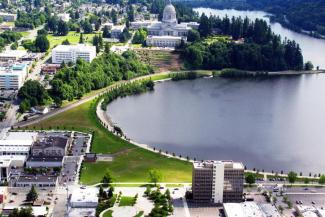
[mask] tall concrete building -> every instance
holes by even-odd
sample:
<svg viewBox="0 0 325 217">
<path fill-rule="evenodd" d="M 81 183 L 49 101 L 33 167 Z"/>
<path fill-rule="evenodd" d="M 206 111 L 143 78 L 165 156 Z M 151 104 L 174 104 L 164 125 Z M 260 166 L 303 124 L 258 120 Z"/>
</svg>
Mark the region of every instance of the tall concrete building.
<svg viewBox="0 0 325 217">
<path fill-rule="evenodd" d="M 193 199 L 195 202 L 206 203 L 242 202 L 244 178 L 244 167 L 242 163 L 230 161 L 204 161 L 202 162 L 194 162 L 193 165 L 192 189 L 193 195 Z"/>
</svg>

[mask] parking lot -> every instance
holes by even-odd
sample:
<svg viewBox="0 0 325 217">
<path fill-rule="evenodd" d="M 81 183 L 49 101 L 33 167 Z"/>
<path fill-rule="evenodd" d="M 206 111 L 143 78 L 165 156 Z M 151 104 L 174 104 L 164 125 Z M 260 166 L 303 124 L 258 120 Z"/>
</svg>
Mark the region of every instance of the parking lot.
<svg viewBox="0 0 325 217">
<path fill-rule="evenodd" d="M 79 156 L 66 156 L 63 161 L 63 164 L 60 176 L 59 177 L 59 186 L 75 184 L 74 183 L 77 177 L 78 162 L 79 164 L 80 162 L 81 157 Z"/>
</svg>

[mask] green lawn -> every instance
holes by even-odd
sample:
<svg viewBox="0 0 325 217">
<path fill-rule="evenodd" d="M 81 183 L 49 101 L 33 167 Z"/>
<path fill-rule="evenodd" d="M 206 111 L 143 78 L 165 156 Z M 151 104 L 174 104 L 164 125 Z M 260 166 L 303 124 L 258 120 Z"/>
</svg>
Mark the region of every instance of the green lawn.
<svg viewBox="0 0 325 217">
<path fill-rule="evenodd" d="M 112 174 L 115 182 L 148 182 L 148 173 L 150 169 L 156 169 L 162 172 L 162 182 L 191 182 L 191 163 L 168 158 L 159 154 L 148 151 L 133 145 L 108 132 L 104 127 L 102 127 L 97 119 L 95 112 L 95 102 L 91 101 L 52 117 L 33 126 L 28 127 L 28 129 L 54 129 L 58 128 L 63 129 L 78 130 L 88 132 L 94 132 L 94 139 L 92 145 L 92 151 L 98 153 L 110 153 L 116 155 L 113 162 L 84 163 L 81 173 L 80 182 L 83 184 L 94 184 L 100 182 L 105 172 L 109 170 Z"/>
<path fill-rule="evenodd" d="M 132 197 L 122 196 L 120 200 L 119 206 L 133 206 L 134 201 L 134 197 Z"/>
<path fill-rule="evenodd" d="M 67 36 L 56 36 L 52 34 L 49 34 L 47 37 L 50 43 L 50 47 L 52 48 L 57 45 L 62 44 L 63 41 L 67 39 L 68 39 L 71 44 L 78 44 L 79 42 L 80 37 L 80 33 L 78 33 L 74 31 L 70 31 Z M 93 36 L 97 33 L 93 33 L 89 34 L 83 34 L 84 41 L 89 44 L 93 42 L 92 41 Z"/>
<path fill-rule="evenodd" d="M 141 211 L 136 215 L 133 217 L 139 217 L 143 216 L 144 212 L 145 211 Z"/>
<path fill-rule="evenodd" d="M 112 217 L 112 215 L 113 211 L 111 210 L 106 211 L 103 215 L 103 217 Z"/>
</svg>

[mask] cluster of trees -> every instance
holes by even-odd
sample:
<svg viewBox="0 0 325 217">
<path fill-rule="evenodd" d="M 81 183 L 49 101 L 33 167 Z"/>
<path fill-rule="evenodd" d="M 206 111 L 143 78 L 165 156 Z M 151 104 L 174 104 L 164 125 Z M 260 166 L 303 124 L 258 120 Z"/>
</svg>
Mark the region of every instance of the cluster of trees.
<svg viewBox="0 0 325 217">
<path fill-rule="evenodd" d="M 264 10 L 271 13 L 275 15 L 275 20 L 279 22 L 289 28 L 299 31 L 303 30 L 312 31 L 316 31 L 321 34 L 325 36 L 325 22 L 324 24 L 325 16 L 325 1 L 321 0 L 311 0 L 307 1 L 303 0 L 271 0 L 273 1 L 265 0 L 247 0 L 248 6 L 254 9 Z"/>
<path fill-rule="evenodd" d="M 69 24 L 64 21 L 60 19 L 56 16 L 52 16 L 48 18 L 45 28 L 47 30 L 53 32 L 53 34 L 60 36 L 64 36 L 68 34 L 69 30 Z"/>
<path fill-rule="evenodd" d="M 38 81 L 34 80 L 29 80 L 25 82 L 25 83 L 20 89 L 18 93 L 18 97 L 22 100 L 20 104 L 20 108 L 19 109 L 21 113 L 28 111 L 31 107 L 41 105 L 45 105 L 49 99 L 50 98 L 46 90 Z"/>
<path fill-rule="evenodd" d="M 172 201 L 169 189 L 167 189 L 165 193 L 161 193 L 159 189 L 155 190 L 151 190 L 150 186 L 149 188 L 148 186 L 145 192 L 145 196 L 147 196 L 150 200 L 154 202 L 154 207 L 151 211 L 148 216 L 150 217 L 163 216 L 167 216 L 174 212 L 173 211 Z"/>
<path fill-rule="evenodd" d="M 22 36 L 19 32 L 7 31 L 5 31 L 0 34 L 0 50 L 4 49 L 5 46 L 11 43 L 17 42 Z"/>
<path fill-rule="evenodd" d="M 101 106 L 103 110 L 106 110 L 107 105 L 111 102 L 119 97 L 123 97 L 131 95 L 139 94 L 148 91 L 152 91 L 154 88 L 154 82 L 151 80 L 145 80 L 141 81 L 136 81 L 126 84 L 120 86 L 112 90 L 105 94 L 104 99 L 104 100 Z"/>
<path fill-rule="evenodd" d="M 226 17 L 222 19 L 213 16 L 209 17 L 203 14 L 200 19 L 200 24 L 199 28 L 200 38 L 208 37 L 209 35 L 213 35 L 215 31 L 225 35 L 230 35 L 235 40 L 240 38 L 244 38 L 244 42 L 240 42 L 220 40 L 208 43 L 202 39 L 193 43 L 185 48 L 183 54 L 189 65 L 194 68 L 215 69 L 230 68 L 234 68 L 246 70 L 268 70 L 272 71 L 283 70 L 303 70 L 303 57 L 299 45 L 294 41 L 286 40 L 282 41 L 280 36 L 274 34 L 264 20 L 256 19 L 253 23 L 247 19 L 235 18 L 230 19 Z"/>
<path fill-rule="evenodd" d="M 141 28 L 137 30 L 134 35 L 132 42 L 134 44 L 143 44 L 144 46 L 146 39 L 146 38 L 148 34 L 146 29 L 142 28 Z"/>
<path fill-rule="evenodd" d="M 15 26 L 18 27 L 28 28 L 32 29 L 37 27 L 45 23 L 46 21 L 46 15 L 44 12 L 40 12 L 36 10 L 31 11 L 33 12 L 28 13 L 20 11 L 18 11 L 17 15 L 17 19 L 15 22 Z"/>
<path fill-rule="evenodd" d="M 47 31 L 43 30 L 39 30 L 36 38 L 34 41 L 30 40 L 25 40 L 22 42 L 22 46 L 26 49 L 32 52 L 47 52 L 50 47 L 50 43 L 47 37 Z"/>
<path fill-rule="evenodd" d="M 19 91 L 18 96 L 22 101 L 20 105 L 20 111 L 24 112 L 35 106 L 48 104 L 52 99 L 57 106 L 61 106 L 63 100 L 71 100 L 82 97 L 87 92 L 105 87 L 115 81 L 126 80 L 138 76 L 148 74 L 153 72 L 151 67 L 139 61 L 136 56 L 132 51 L 128 51 L 120 55 L 112 53 L 106 53 L 96 58 L 90 63 L 84 61 L 79 59 L 75 65 L 69 64 L 63 64 L 61 68 L 50 82 L 51 89 L 47 90 L 37 81 L 28 80 Z"/>
<path fill-rule="evenodd" d="M 102 181 L 103 185 L 104 186 L 101 185 L 99 189 L 99 198 L 98 205 L 96 209 L 96 216 L 99 216 L 100 213 L 105 210 L 113 206 L 115 202 L 116 198 L 116 196 L 114 196 L 114 187 L 109 184 L 111 183 L 113 178 L 109 172 L 107 172 L 103 177 Z M 106 187 L 109 187 L 108 190 L 104 190 L 103 186 Z"/>
<path fill-rule="evenodd" d="M 32 217 L 34 216 L 32 212 L 32 208 L 30 207 L 26 208 L 19 208 L 21 209 L 16 208 L 7 216 L 9 217 Z"/>
</svg>

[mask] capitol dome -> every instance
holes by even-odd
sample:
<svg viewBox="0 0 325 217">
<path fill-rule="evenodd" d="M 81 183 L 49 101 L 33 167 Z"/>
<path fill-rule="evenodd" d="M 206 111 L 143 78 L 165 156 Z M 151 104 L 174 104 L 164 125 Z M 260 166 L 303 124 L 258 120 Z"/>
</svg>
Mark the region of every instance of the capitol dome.
<svg viewBox="0 0 325 217">
<path fill-rule="evenodd" d="M 169 1 L 167 5 L 165 7 L 163 13 L 163 17 L 162 21 L 165 23 L 172 24 L 177 24 L 176 11 L 174 6 L 172 5 L 170 1 Z"/>
</svg>

